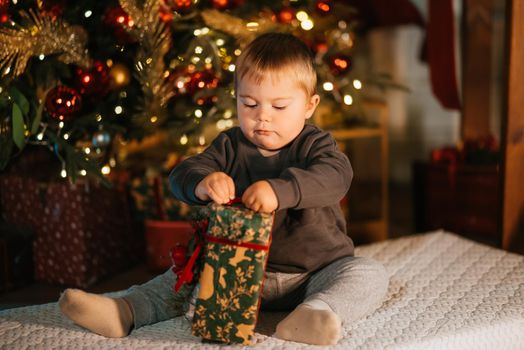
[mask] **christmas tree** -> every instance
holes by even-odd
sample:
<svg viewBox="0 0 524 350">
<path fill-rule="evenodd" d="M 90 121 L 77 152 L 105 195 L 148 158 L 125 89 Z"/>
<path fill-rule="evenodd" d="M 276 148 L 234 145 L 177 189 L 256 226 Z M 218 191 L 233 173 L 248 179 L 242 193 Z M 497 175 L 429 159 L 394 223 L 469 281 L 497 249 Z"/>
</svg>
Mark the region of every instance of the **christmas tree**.
<svg viewBox="0 0 524 350">
<path fill-rule="evenodd" d="M 345 115 L 357 115 L 362 79 L 353 76 L 352 59 L 357 23 L 353 20 L 354 10 L 343 3 L 326 0 L 303 1 L 185 0 L 126 0 L 101 2 L 56 0 L 18 1 L 0 0 L 0 171 L 6 167 L 13 156 L 23 153 L 27 145 L 38 145 L 48 148 L 60 161 L 62 167 L 58 175 L 74 180 L 79 176 L 96 176 L 103 179 L 115 167 L 147 166 L 146 158 L 152 164 L 170 163 L 170 154 L 182 155 L 197 151 L 206 145 L 219 132 L 235 124 L 233 78 L 236 58 L 247 43 L 261 33 L 269 31 L 291 32 L 301 38 L 311 47 L 319 75 L 318 90 L 324 100 L 336 102 Z M 153 150 L 147 157 L 135 155 L 148 149 Z"/>
</svg>

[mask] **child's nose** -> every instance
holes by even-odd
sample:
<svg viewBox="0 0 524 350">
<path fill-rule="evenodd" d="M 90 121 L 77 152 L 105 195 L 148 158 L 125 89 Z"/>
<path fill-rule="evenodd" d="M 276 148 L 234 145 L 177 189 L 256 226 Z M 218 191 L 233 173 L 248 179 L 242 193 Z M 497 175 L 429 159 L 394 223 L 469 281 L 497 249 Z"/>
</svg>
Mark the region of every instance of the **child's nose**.
<svg viewBox="0 0 524 350">
<path fill-rule="evenodd" d="M 270 113 L 266 110 L 262 108 L 259 111 L 258 116 L 258 120 L 262 121 L 266 121 L 267 122 L 271 120 L 271 118 Z"/>
</svg>

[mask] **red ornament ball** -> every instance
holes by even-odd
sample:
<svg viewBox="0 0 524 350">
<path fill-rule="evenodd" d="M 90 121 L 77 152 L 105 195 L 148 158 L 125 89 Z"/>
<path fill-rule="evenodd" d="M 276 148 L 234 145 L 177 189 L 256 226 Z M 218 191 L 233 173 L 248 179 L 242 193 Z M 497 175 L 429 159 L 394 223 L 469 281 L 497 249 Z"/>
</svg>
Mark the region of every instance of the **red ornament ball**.
<svg viewBox="0 0 524 350">
<path fill-rule="evenodd" d="M 171 10 L 182 13 L 186 13 L 192 10 L 194 5 L 195 5 L 195 1 L 191 0 L 164 0 L 167 6 L 171 8 Z"/>
<path fill-rule="evenodd" d="M 212 70 L 208 69 L 208 70 L 194 72 L 190 77 L 188 82 L 187 82 L 185 87 L 188 93 L 192 95 L 197 91 L 203 89 L 214 89 L 218 87 L 220 80 Z"/>
<path fill-rule="evenodd" d="M 325 15 L 331 12 L 333 8 L 333 1 L 327 0 L 317 0 L 315 3 L 315 7 L 316 11 L 322 15 Z"/>
<path fill-rule="evenodd" d="M 77 80 L 77 85 L 81 94 L 86 95 L 103 95 L 108 92 L 109 84 L 109 69 L 105 64 L 100 61 L 95 61 L 90 69 L 77 68 L 76 72 Z"/>
<path fill-rule="evenodd" d="M 10 2 L 10 0 L 0 0 L 0 11 L 6 11 L 8 9 Z"/>
<path fill-rule="evenodd" d="M 64 11 L 67 4 L 67 0 L 44 0 L 40 8 L 41 13 L 48 16 L 57 19 L 55 18 L 61 17 Z"/>
<path fill-rule="evenodd" d="M 212 0 L 212 4 L 214 8 L 220 10 L 224 10 L 229 8 L 232 7 L 233 3 L 233 1 L 231 0 Z"/>
<path fill-rule="evenodd" d="M 328 50 L 328 44 L 325 42 L 317 42 L 315 43 L 314 43 L 311 49 L 315 54 L 320 53 L 326 53 Z"/>
<path fill-rule="evenodd" d="M 122 7 L 117 6 L 115 7 L 109 7 L 105 12 L 103 18 L 103 23 L 107 26 L 113 29 L 116 38 L 118 42 L 122 44 L 126 43 L 130 43 L 135 40 L 127 33 L 135 24 L 132 18 L 124 11 Z"/>
<path fill-rule="evenodd" d="M 9 16 L 8 12 L 9 8 L 10 0 L 0 0 L 0 23 L 7 23 L 8 19 L 9 21 Z"/>
<path fill-rule="evenodd" d="M 201 106 L 210 107 L 218 102 L 218 96 L 214 95 L 207 95 L 209 96 L 205 96 L 199 97 L 196 101 L 197 105 Z"/>
<path fill-rule="evenodd" d="M 333 75 L 337 76 L 340 75 L 347 73 L 351 68 L 352 63 L 350 57 L 346 55 L 342 54 L 337 54 L 330 57 L 329 60 L 328 64 Z"/>
<path fill-rule="evenodd" d="M 45 110 L 54 118 L 61 121 L 72 117 L 74 113 L 81 109 L 81 95 L 74 89 L 68 86 L 63 85 L 59 85 L 48 92 L 45 103 Z"/>
<path fill-rule="evenodd" d="M 289 7 L 285 7 L 281 9 L 277 15 L 278 21 L 282 23 L 289 24 L 294 20 L 296 13 L 296 12 L 293 8 Z"/>
<path fill-rule="evenodd" d="M 162 0 L 160 1 L 159 12 L 159 16 L 161 20 L 165 23 L 167 23 L 173 20 L 174 16 L 170 7 L 167 3 L 166 0 Z"/>
<path fill-rule="evenodd" d="M 212 5 L 215 9 L 220 10 L 225 10 L 243 5 L 245 2 L 245 0 L 212 0 Z"/>
</svg>

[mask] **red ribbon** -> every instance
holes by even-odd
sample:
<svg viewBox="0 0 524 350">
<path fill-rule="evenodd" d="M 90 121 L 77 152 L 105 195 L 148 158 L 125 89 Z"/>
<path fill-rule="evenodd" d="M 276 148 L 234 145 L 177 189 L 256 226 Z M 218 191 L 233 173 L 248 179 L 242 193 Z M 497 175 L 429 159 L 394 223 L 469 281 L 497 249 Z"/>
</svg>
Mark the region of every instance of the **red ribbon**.
<svg viewBox="0 0 524 350">
<path fill-rule="evenodd" d="M 269 244 L 267 245 L 253 243 L 245 242 L 239 242 L 219 237 L 205 235 L 205 238 L 207 242 L 217 243 L 225 245 L 229 245 L 237 247 L 244 247 L 250 249 L 261 250 L 265 251 L 269 250 Z"/>
<path fill-rule="evenodd" d="M 191 256 L 185 265 L 182 267 L 173 266 L 172 270 L 177 276 L 177 281 L 174 287 L 175 292 L 178 292 L 183 285 L 187 283 L 191 283 L 193 281 L 194 275 L 193 271 L 194 265 L 199 256 L 202 249 L 203 243 L 200 237 L 204 235 L 207 230 L 208 224 L 208 220 L 207 219 L 199 221 L 195 225 L 195 248 Z"/>
<path fill-rule="evenodd" d="M 231 205 L 239 203 L 242 203 L 242 199 L 238 197 L 235 198 L 226 203 L 226 205 Z"/>
<path fill-rule="evenodd" d="M 191 256 L 184 267 L 182 268 L 173 267 L 172 271 L 177 274 L 177 280 L 174 289 L 177 293 L 183 285 L 187 283 L 191 283 L 193 281 L 194 275 L 193 271 L 194 265 L 200 255 L 203 245 L 203 241 L 199 237 L 199 230 L 201 233 L 203 238 L 207 241 L 225 244 L 229 244 L 248 247 L 252 246 L 252 249 L 263 249 L 258 247 L 263 247 L 265 246 L 250 243 L 242 243 L 245 245 L 239 245 L 235 242 L 206 235 L 208 224 L 208 220 L 203 220 L 197 224 L 195 230 L 195 248 Z M 232 205 L 237 203 L 241 203 L 241 198 L 236 198 L 225 204 L 228 205 Z M 268 246 L 264 248 L 267 250 Z"/>
<path fill-rule="evenodd" d="M 193 267 L 199 255 L 202 248 L 202 244 L 198 243 L 192 255 L 183 269 L 177 272 L 177 281 L 175 285 L 175 291 L 178 292 L 183 285 L 187 283 L 192 283 L 194 275 L 193 272 Z"/>
</svg>

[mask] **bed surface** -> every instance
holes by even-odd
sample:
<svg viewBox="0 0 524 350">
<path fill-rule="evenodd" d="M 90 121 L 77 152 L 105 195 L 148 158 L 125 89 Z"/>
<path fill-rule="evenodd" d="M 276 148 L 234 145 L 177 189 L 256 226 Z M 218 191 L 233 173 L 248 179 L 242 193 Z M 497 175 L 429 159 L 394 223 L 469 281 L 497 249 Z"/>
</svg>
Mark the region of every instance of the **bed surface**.
<svg viewBox="0 0 524 350">
<path fill-rule="evenodd" d="M 356 255 L 367 256 L 382 262 L 390 274 L 390 283 L 386 300 L 377 311 L 352 325 L 345 325 L 341 341 L 332 349 L 524 349 L 524 256 L 513 254 L 477 243 L 443 231 L 438 231 L 376 243 L 356 248 Z M 121 339 L 109 339 L 85 331 L 62 317 L 56 303 L 12 309 L 0 312 L 0 349 L 34 348 L 51 349 L 193 349 L 245 348 L 241 346 L 230 346 L 201 343 L 198 338 L 191 336 L 189 322 L 183 317 L 144 327 Z M 260 315 L 254 347 L 258 349 L 317 349 L 321 347 L 283 341 L 270 336 L 276 324 L 285 314 L 264 312 Z"/>
</svg>

